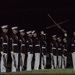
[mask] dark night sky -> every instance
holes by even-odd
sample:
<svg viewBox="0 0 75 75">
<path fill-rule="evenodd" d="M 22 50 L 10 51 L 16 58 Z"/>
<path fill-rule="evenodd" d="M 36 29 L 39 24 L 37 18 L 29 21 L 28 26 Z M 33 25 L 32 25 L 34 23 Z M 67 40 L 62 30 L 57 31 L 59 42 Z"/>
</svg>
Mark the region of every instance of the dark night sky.
<svg viewBox="0 0 75 75">
<path fill-rule="evenodd" d="M 27 30 L 25 31 L 30 30 L 36 29 L 37 31 L 44 30 L 48 33 L 49 36 L 53 34 L 58 34 L 58 36 L 61 32 L 62 33 L 57 27 L 50 29 L 46 30 L 46 27 L 54 24 L 51 19 L 47 16 L 48 13 L 52 16 L 55 21 L 59 23 L 60 22 L 65 20 L 70 19 L 70 21 L 63 24 L 62 25 L 63 28 L 66 29 L 69 34 L 72 34 L 72 31 L 75 27 L 75 5 L 74 7 L 75 3 L 74 0 L 69 1 L 71 0 L 34 0 L 36 1 L 32 0 L 1 0 L 4 2 L 0 2 L 1 7 L 0 8 L 1 8 L 0 13 L 0 25 L 7 24 L 9 25 L 9 27 L 16 25 L 20 26 L 18 27 L 20 28 L 24 28 Z"/>
</svg>

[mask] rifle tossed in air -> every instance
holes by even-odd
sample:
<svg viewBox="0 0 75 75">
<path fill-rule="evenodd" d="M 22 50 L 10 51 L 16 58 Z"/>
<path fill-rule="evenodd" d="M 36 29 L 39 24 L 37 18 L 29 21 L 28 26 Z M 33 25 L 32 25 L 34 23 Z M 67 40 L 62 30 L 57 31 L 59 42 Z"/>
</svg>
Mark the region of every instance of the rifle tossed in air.
<svg viewBox="0 0 75 75">
<path fill-rule="evenodd" d="M 55 27 L 57 26 L 55 24 L 47 27 L 45 28 L 48 29 Z M 71 20 L 66 20 L 64 21 L 63 21 L 57 24 L 59 24 L 60 25 L 69 21 Z"/>
<path fill-rule="evenodd" d="M 66 22 L 70 20 L 68 20 L 58 23 L 56 23 L 54 19 L 48 14 L 49 18 L 54 22 L 55 26 L 59 27 L 57 28 L 59 29 L 64 33 L 66 33 L 66 29 L 65 31 L 59 24 L 65 23 Z"/>
</svg>

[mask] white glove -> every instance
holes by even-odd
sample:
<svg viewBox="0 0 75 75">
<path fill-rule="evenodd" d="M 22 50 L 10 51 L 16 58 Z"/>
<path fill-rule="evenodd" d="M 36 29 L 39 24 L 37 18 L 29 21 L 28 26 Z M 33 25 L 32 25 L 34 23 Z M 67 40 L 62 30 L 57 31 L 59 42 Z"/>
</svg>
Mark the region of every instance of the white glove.
<svg viewBox="0 0 75 75">
<path fill-rule="evenodd" d="M 74 53 L 75 55 L 75 52 Z"/>
<path fill-rule="evenodd" d="M 53 53 L 51 53 L 51 56 L 53 56 Z"/>
<path fill-rule="evenodd" d="M 4 54 L 1 50 L 1 55 L 5 55 Z"/>
<path fill-rule="evenodd" d="M 62 54 L 62 57 L 64 57 L 64 54 Z"/>
<path fill-rule="evenodd" d="M 67 33 L 65 33 L 64 36 L 67 37 Z"/>
<path fill-rule="evenodd" d="M 13 50 L 12 52 L 11 50 L 11 54 L 14 54 Z"/>
</svg>

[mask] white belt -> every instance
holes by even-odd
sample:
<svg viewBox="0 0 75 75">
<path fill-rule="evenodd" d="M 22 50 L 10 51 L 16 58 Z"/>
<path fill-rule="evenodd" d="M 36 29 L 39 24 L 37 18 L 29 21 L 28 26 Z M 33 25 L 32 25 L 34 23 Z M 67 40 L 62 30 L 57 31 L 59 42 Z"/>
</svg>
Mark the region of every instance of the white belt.
<svg viewBox="0 0 75 75">
<path fill-rule="evenodd" d="M 67 51 L 67 49 L 64 49 L 64 51 Z"/>
<path fill-rule="evenodd" d="M 3 43 L 3 45 L 7 45 L 9 43 Z"/>
<path fill-rule="evenodd" d="M 33 45 L 29 45 L 29 47 L 33 47 Z"/>
<path fill-rule="evenodd" d="M 74 44 L 71 44 L 71 46 L 74 46 Z"/>
<path fill-rule="evenodd" d="M 58 48 L 58 50 L 61 50 L 61 48 Z"/>
<path fill-rule="evenodd" d="M 52 47 L 52 49 L 57 49 L 54 47 Z"/>
<path fill-rule="evenodd" d="M 20 45 L 23 46 L 25 46 L 25 44 Z"/>
<path fill-rule="evenodd" d="M 42 49 L 46 49 L 46 47 L 42 47 Z"/>
<path fill-rule="evenodd" d="M 19 44 L 12 44 L 13 46 L 17 46 Z"/>
<path fill-rule="evenodd" d="M 41 46 L 38 44 L 36 45 L 34 46 Z"/>
</svg>

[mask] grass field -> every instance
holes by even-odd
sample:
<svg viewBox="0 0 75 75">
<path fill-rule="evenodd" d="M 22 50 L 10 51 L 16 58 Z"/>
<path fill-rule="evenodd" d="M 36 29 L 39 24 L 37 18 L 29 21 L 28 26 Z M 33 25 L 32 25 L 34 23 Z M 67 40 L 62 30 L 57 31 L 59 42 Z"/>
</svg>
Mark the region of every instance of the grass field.
<svg viewBox="0 0 75 75">
<path fill-rule="evenodd" d="M 54 70 L 50 69 L 46 69 L 44 70 L 36 70 L 38 71 L 34 70 L 30 71 L 25 71 L 12 73 L 11 72 L 7 73 L 0 73 L 0 75 L 75 75 L 75 71 L 72 69 L 52 69 Z"/>
</svg>

